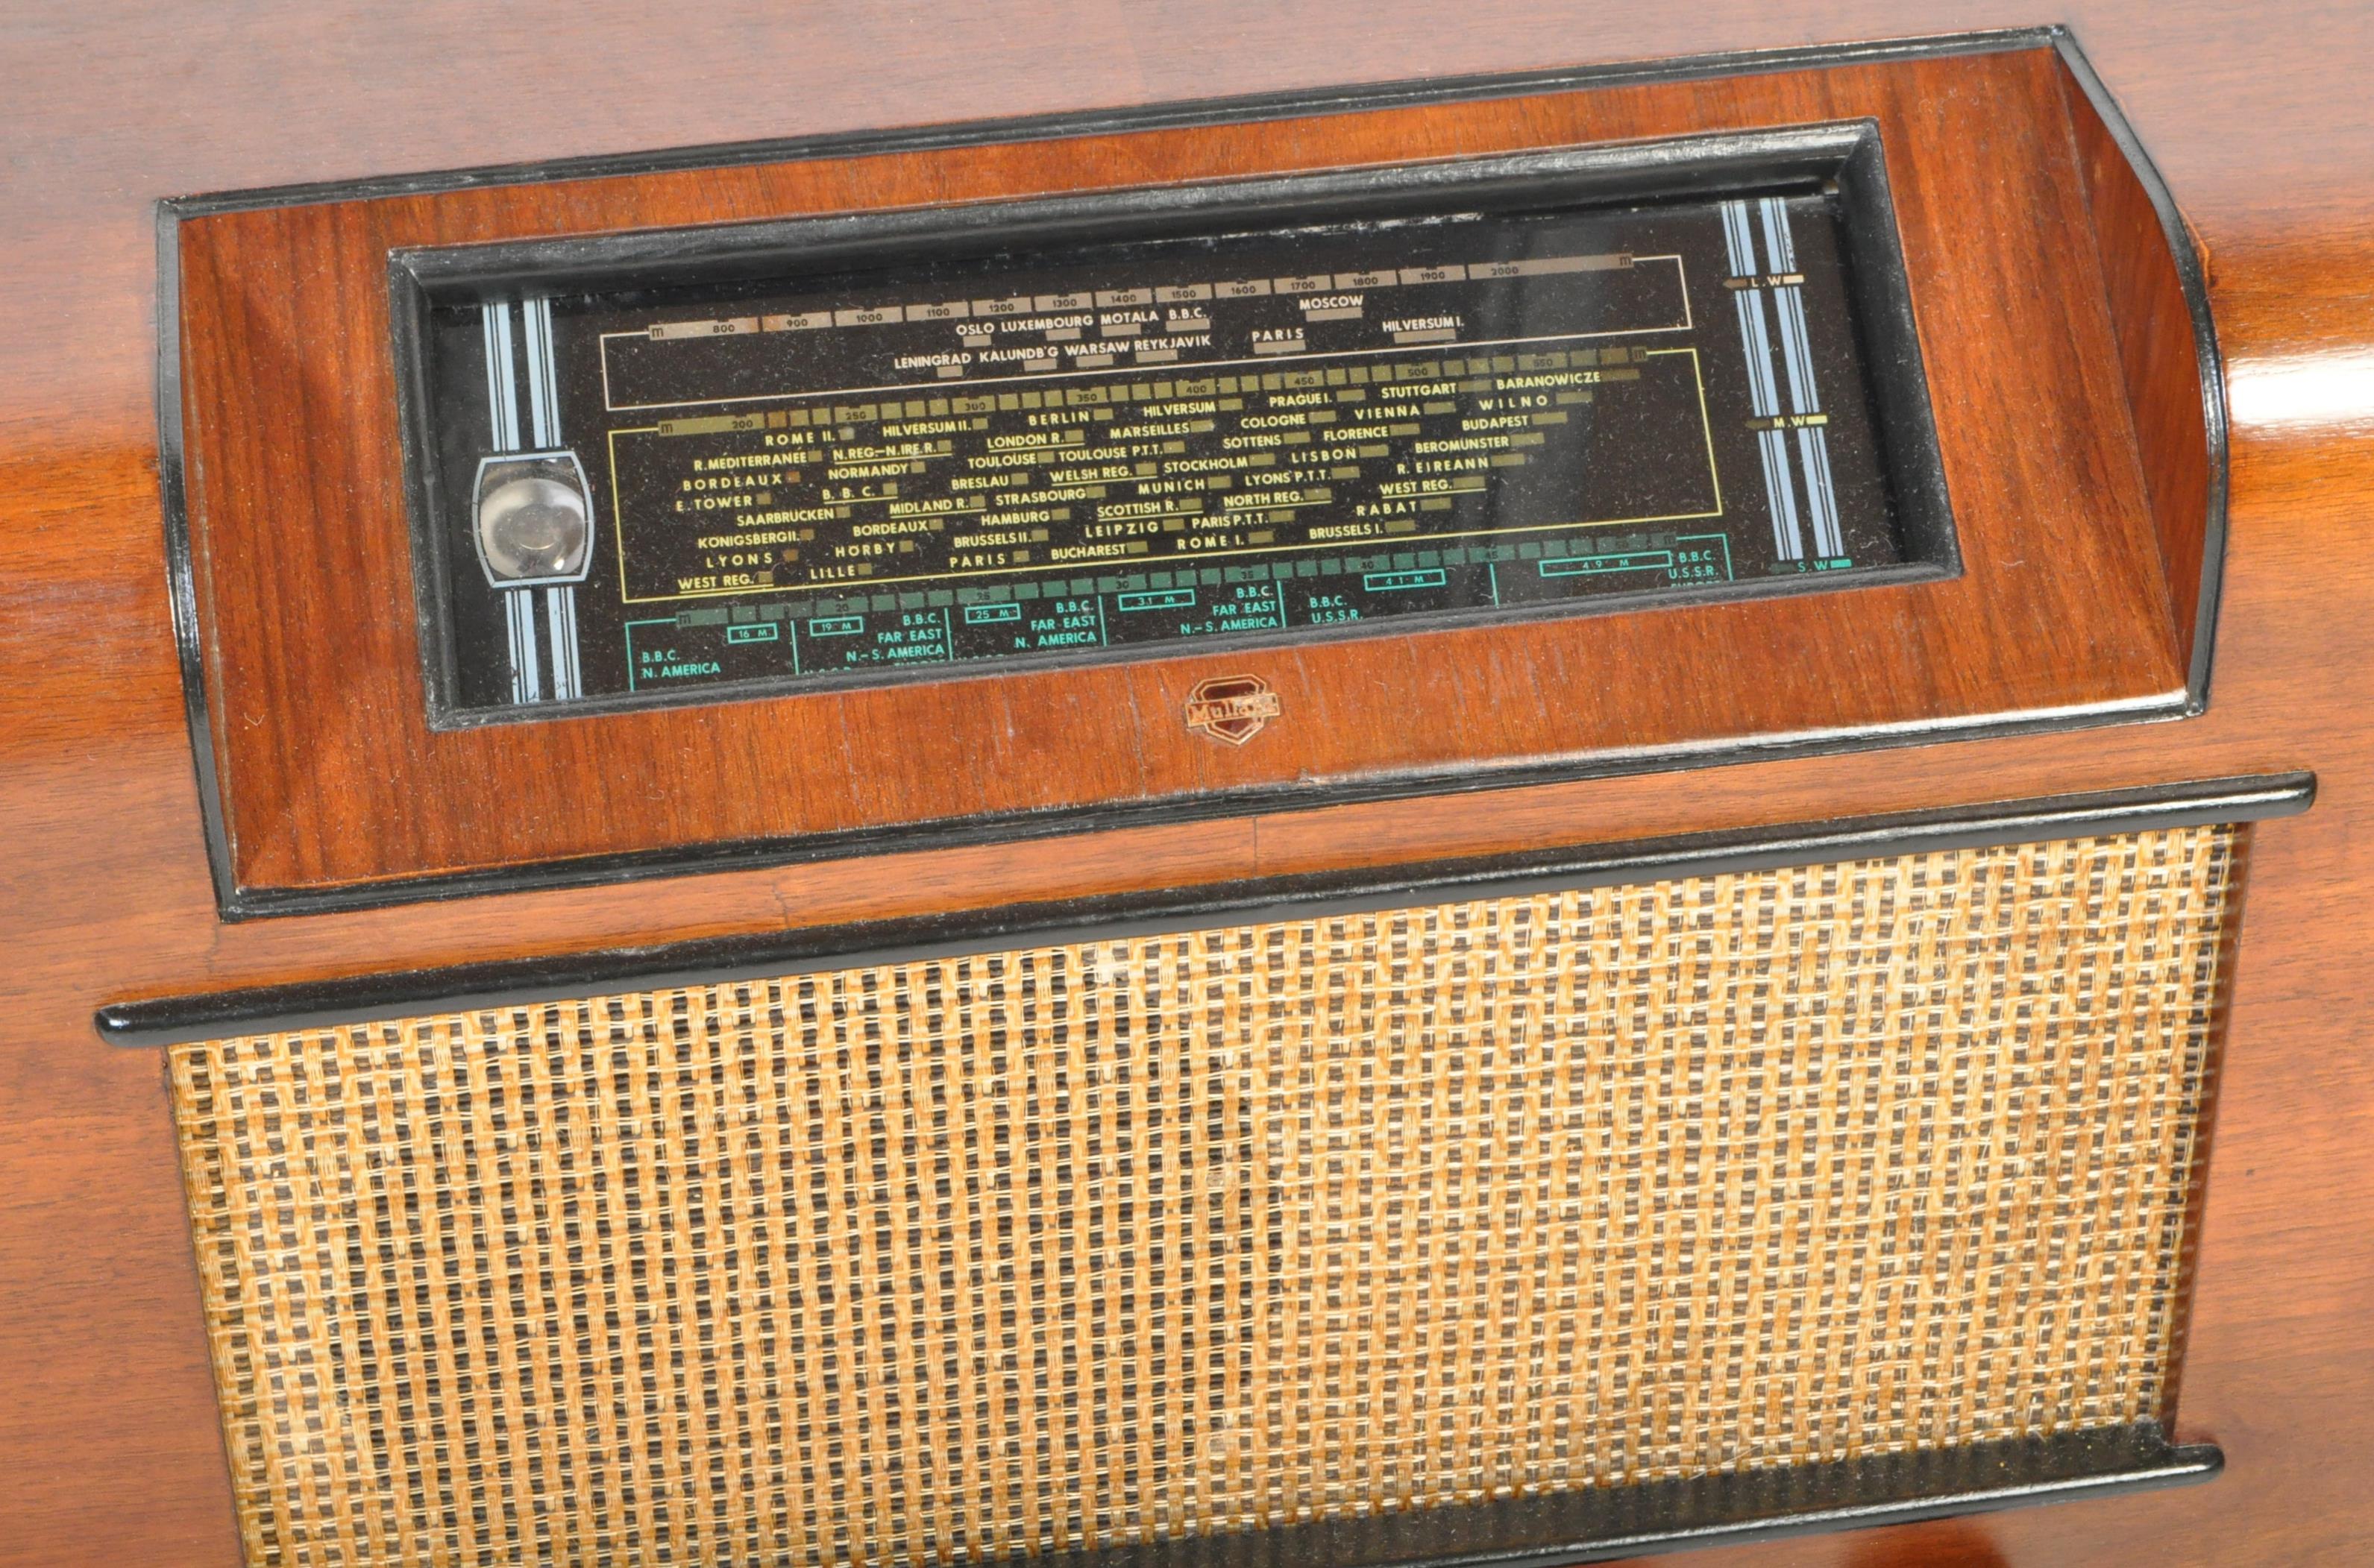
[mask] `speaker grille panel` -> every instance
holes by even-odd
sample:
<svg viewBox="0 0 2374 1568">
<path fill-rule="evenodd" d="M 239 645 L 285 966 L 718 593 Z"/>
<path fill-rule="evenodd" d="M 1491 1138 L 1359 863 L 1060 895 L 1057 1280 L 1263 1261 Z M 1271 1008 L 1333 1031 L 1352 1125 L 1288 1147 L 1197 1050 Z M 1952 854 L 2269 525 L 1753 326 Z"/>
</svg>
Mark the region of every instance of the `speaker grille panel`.
<svg viewBox="0 0 2374 1568">
<path fill-rule="evenodd" d="M 924 1562 L 1014 1555 L 2106 1427 L 2159 1415 L 2171 1360 L 2239 830 L 2207 826 L 1119 939 L 177 1046 L 170 1072 L 239 1511 L 253 1562 L 309 1564 Z"/>
</svg>

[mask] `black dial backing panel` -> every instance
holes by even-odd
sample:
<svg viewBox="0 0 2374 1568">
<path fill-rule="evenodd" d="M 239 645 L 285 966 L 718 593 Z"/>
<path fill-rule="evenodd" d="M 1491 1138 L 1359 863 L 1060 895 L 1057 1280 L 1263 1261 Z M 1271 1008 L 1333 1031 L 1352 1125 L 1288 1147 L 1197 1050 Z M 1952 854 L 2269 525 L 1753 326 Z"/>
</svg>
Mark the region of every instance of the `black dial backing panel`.
<svg viewBox="0 0 2374 1568">
<path fill-rule="evenodd" d="M 1949 562 L 1950 530 L 1903 526 L 1884 404 L 1868 369 L 1874 331 L 1853 228 L 1871 217 L 1837 181 L 1799 179 L 1705 196 L 1413 213 L 1136 239 L 971 245 L 685 283 L 646 266 L 629 282 L 573 288 L 567 274 L 425 300 L 419 321 L 429 511 L 450 712 L 466 720 L 577 703 L 710 700 L 740 688 L 934 677 L 1041 661 L 1158 654 L 1232 639 L 1287 640 L 1858 580 Z M 473 534 L 476 476 L 510 453 L 574 455 L 594 536 L 581 579 L 519 587 L 491 580 Z"/>
</svg>

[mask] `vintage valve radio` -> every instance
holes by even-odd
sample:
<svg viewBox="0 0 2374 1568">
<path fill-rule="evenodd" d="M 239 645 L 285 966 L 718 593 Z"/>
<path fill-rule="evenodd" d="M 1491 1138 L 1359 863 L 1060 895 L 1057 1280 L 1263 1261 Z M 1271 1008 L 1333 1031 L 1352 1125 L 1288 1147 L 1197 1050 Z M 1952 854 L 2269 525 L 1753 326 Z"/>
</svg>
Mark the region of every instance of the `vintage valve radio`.
<svg viewBox="0 0 2374 1568">
<path fill-rule="evenodd" d="M 2224 1433 L 2180 1404 L 2253 823 L 2308 806 L 2321 754 L 2210 705 L 2228 509 L 2226 377 L 2200 252 L 2144 150 L 2067 33 L 1994 33 L 174 200 L 162 209 L 162 488 L 218 965 L 162 951 L 83 996 L 112 1071 L 151 1085 L 143 1146 L 178 1154 L 189 1247 L 168 1249 L 154 1331 L 187 1356 L 178 1431 L 210 1400 L 249 1563 L 1569 1562 L 2149 1490 L 2212 1479 Z"/>
</svg>

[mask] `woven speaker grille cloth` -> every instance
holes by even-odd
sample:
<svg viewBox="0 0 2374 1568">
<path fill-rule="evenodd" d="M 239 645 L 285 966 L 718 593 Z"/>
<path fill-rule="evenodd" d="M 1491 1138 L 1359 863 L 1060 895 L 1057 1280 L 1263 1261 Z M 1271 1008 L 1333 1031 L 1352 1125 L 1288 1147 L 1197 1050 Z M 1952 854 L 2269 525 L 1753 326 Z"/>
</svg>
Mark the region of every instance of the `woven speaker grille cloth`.
<svg viewBox="0 0 2374 1568">
<path fill-rule="evenodd" d="M 170 1078 L 239 1507 L 253 1561 L 316 1564 L 901 1562 L 991 1556 L 2062 1432 L 2157 1415 L 2169 1365 L 2237 831 L 2204 827 L 1414 908 L 206 1042 L 175 1048 Z"/>
</svg>

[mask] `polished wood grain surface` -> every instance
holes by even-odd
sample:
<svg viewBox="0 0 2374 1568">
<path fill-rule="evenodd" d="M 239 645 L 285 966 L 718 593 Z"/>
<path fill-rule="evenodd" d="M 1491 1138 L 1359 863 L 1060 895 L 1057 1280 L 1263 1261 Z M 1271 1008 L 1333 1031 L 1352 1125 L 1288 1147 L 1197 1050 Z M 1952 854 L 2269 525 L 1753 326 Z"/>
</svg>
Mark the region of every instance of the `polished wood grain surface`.
<svg viewBox="0 0 2374 1568">
<path fill-rule="evenodd" d="M 2058 55 L 2037 48 L 1300 119 L 196 215 L 179 228 L 187 504 L 232 872 L 241 890 L 311 890 L 535 863 L 1264 790 L 1285 798 L 1395 778 L 1474 781 L 1496 768 L 1607 766 L 1664 749 L 1794 740 L 2179 702 L 2184 680 L 2174 604 L 2189 623 L 2201 568 L 2200 392 L 2182 296 L 2113 318 L 2112 302 L 2175 275 L 2151 209 L 2119 158 L 2080 160 Z M 391 249 L 1287 173 L 1869 117 L 1879 123 L 1964 570 L 1950 580 L 1195 654 L 663 710 L 437 731 L 427 724 L 382 277 Z M 2122 367 L 2192 389 L 2193 467 L 2158 462 L 2172 551 L 2164 575 Z M 1197 682 L 1246 673 L 1267 679 L 1286 710 L 1252 745 L 1216 747 L 1180 717 Z M 2103 214 L 2121 287 L 2108 287 L 2086 196 L 2089 181 L 2133 200 Z"/>
<path fill-rule="evenodd" d="M 2215 389 L 2204 388 L 2177 257 L 2163 238 L 2163 221 L 2133 162 L 2090 99 L 2073 79 L 2068 82 L 2072 132 L 2087 194 L 2131 415 L 2182 660 L 2192 665 L 2201 625 L 2202 566 L 2209 544 L 2213 481 L 2212 421 L 2223 422 Z"/>
<path fill-rule="evenodd" d="M 715 6 L 656 24 L 644 6 L 578 6 L 576 61 L 601 60 L 600 91 L 515 92 L 546 34 L 464 6 L 10 7 L 0 46 L 0 556 L 8 592 L 0 620 L 0 869 L 8 1029 L 0 1071 L 0 1562 L 230 1564 L 238 1558 L 158 1059 L 96 1042 L 90 1010 L 119 997 L 654 940 L 1274 872 L 2307 766 L 2323 785 L 2313 813 L 2258 829 L 2186 1377 L 2182 1430 L 2225 1446 L 2228 1473 L 2204 1488 L 1690 1560 L 1747 1563 L 2356 1563 L 2374 1556 L 2374 1510 L 2355 1459 L 2374 1448 L 2374 1060 L 2365 1050 L 2374 965 L 2359 935 L 2374 878 L 2374 759 L 2363 711 L 2374 668 L 2374 104 L 2359 85 L 2374 44 L 2356 4 L 2073 3 L 2064 13 L 2134 123 L 2206 249 L 2235 419 L 2232 538 L 2210 712 L 2196 720 L 1627 778 L 1050 841 L 226 927 L 214 920 L 165 597 L 149 377 L 156 197 L 201 190 L 1467 70 L 1495 70 L 2054 19 L 2008 4 L 1722 3 L 1630 10 L 1475 0 L 1447 27 L 1440 6 L 1251 4 Z"/>
</svg>

